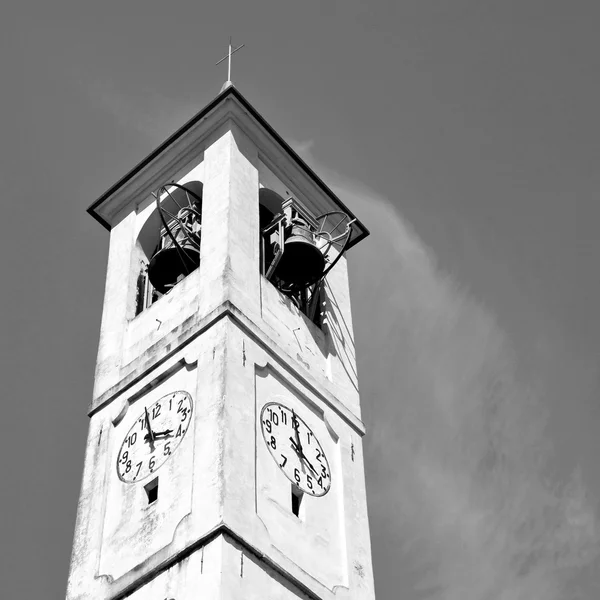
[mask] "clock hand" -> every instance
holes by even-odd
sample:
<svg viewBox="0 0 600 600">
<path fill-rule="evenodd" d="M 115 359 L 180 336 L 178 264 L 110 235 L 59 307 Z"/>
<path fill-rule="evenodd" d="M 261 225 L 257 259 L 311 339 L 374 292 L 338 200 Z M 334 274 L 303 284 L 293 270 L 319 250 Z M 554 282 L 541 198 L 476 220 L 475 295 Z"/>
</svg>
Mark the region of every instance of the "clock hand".
<svg viewBox="0 0 600 600">
<path fill-rule="evenodd" d="M 300 451 L 301 453 L 302 451 L 302 446 L 300 441 L 299 432 L 299 423 L 294 411 L 292 409 L 292 425 L 295 433 L 296 441 L 296 445 Z"/>
<path fill-rule="evenodd" d="M 316 476 L 319 477 L 319 476 L 317 472 L 312 465 L 303 452 L 302 448 L 299 448 L 291 437 L 290 436 L 290 440 L 292 443 L 292 447 L 293 449 L 301 460 L 301 461 L 304 460 Z"/>
<path fill-rule="evenodd" d="M 144 440 L 150 441 L 151 452 L 154 452 L 155 448 L 155 435 L 151 428 L 149 415 L 146 407 L 145 409 L 145 421 L 148 432 L 147 436 L 144 437 Z"/>
<path fill-rule="evenodd" d="M 172 430 L 165 430 L 167 431 L 153 432 L 154 439 L 155 443 L 159 438 L 165 438 L 172 437 Z M 147 433 L 144 437 L 145 442 L 146 441 L 150 441 L 150 437 Z"/>
<path fill-rule="evenodd" d="M 307 463 L 314 474 L 318 477 L 318 475 L 316 471 L 304 454 L 302 445 L 300 440 L 299 429 L 299 423 L 296 414 L 292 409 L 292 423 L 296 439 L 295 444 L 291 437 L 290 439 L 295 447 L 294 449 L 298 455 L 301 460 L 301 465 L 303 472 L 305 471 L 304 466 L 302 459 Z"/>
<path fill-rule="evenodd" d="M 296 442 L 294 441 L 292 437 L 289 437 L 290 441 L 292 445 L 292 448 L 300 460 L 300 463 L 303 474 L 305 472 L 305 468 L 304 464 L 302 460 L 303 455 L 302 448 L 297 446 Z"/>
<path fill-rule="evenodd" d="M 171 429 L 166 429 L 168 430 L 158 432 L 154 432 L 154 436 L 155 438 L 159 436 L 166 436 L 164 437 L 170 436 L 173 432 L 173 430 Z"/>
<path fill-rule="evenodd" d="M 306 462 L 310 468 L 313 472 L 316 477 L 318 478 L 319 476 L 317 472 L 309 461 L 303 453 L 302 456 L 302 457 Z"/>
</svg>

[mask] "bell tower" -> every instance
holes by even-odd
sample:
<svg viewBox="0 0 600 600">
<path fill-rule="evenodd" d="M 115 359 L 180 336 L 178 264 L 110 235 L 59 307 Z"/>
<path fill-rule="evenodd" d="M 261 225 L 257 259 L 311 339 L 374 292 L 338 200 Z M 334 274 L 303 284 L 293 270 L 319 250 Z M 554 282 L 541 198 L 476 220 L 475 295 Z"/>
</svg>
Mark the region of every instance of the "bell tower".
<svg viewBox="0 0 600 600">
<path fill-rule="evenodd" d="M 364 428 L 361 420 L 346 255 L 369 232 L 305 163 L 289 147 L 233 85 L 228 85 L 215 99 L 89 207 L 89 211 L 110 233 L 106 287 L 85 460 L 67 594 L 68 600 L 145 600 L 250 599 L 371 600 L 374 594 L 362 448 Z"/>
</svg>

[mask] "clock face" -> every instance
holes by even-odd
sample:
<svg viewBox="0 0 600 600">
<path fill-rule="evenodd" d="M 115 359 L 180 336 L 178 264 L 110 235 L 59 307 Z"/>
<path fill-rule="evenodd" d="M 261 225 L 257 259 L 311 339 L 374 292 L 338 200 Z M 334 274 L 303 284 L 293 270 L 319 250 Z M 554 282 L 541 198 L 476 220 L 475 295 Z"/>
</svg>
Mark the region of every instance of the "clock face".
<svg viewBox="0 0 600 600">
<path fill-rule="evenodd" d="M 329 491 L 331 484 L 331 473 L 328 461 L 321 445 L 312 431 L 295 411 L 277 402 L 273 402 L 265 404 L 260 415 L 262 435 L 271 455 L 288 479 L 305 493 L 314 496 L 323 496 Z"/>
<path fill-rule="evenodd" d="M 143 410 L 139 415 L 122 442 L 117 459 L 117 472 L 120 479 L 126 483 L 133 483 L 144 479 L 156 471 L 175 451 L 188 430 L 192 415 L 193 405 L 191 397 L 187 392 L 177 391 L 164 396 Z"/>
</svg>

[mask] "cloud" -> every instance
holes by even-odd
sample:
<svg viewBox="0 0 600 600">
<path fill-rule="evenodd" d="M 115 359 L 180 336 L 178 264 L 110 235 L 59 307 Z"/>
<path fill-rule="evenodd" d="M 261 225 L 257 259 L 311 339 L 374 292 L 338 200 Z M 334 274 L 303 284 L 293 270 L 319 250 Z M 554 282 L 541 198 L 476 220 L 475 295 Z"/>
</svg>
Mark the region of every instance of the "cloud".
<svg viewBox="0 0 600 600">
<path fill-rule="evenodd" d="M 560 600 L 577 597 L 574 585 L 583 568 L 597 560 L 600 532 L 594 503 L 589 499 L 579 470 L 566 482 L 552 480 L 552 448 L 546 433 L 546 407 L 526 380 L 519 380 L 510 344 L 496 322 L 493 313 L 470 296 L 454 279 L 440 271 L 432 254 L 386 200 L 361 185 L 315 164 L 310 147 L 297 144 L 298 149 L 358 216 L 363 218 L 373 234 L 350 253 L 354 317 L 358 346 L 362 404 L 369 431 L 365 440 L 371 528 L 378 597 L 435 600 L 495 599 Z"/>
<path fill-rule="evenodd" d="M 89 98 L 92 104 L 101 110 L 111 115 L 122 126 L 135 131 L 158 142 L 164 139 L 181 126 L 198 111 L 199 107 L 192 103 L 187 103 L 178 98 L 172 97 L 153 89 L 140 90 L 139 88 L 134 91 L 127 90 L 110 79 L 97 77 L 92 78 L 87 75 L 73 74 L 78 86 Z"/>
<path fill-rule="evenodd" d="M 306 140 L 304 141 L 293 141 L 291 145 L 297 153 L 301 156 L 305 157 L 305 161 L 308 157 L 308 160 L 313 160 L 311 152 L 314 145 L 314 140 Z"/>
</svg>

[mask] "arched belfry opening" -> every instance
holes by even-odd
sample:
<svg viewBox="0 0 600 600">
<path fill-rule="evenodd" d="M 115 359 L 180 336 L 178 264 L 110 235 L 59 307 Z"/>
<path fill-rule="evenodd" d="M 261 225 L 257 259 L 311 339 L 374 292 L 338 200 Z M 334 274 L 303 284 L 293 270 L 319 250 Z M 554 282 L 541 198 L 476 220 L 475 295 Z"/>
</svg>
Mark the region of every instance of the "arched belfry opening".
<svg viewBox="0 0 600 600">
<path fill-rule="evenodd" d="M 282 214 L 284 200 L 277 192 L 262 186 L 259 190 L 259 223 L 261 235 L 260 246 L 260 254 L 261 274 L 265 274 L 274 257 L 274 245 L 265 240 L 264 232 L 278 215 Z"/>
<path fill-rule="evenodd" d="M 140 270 L 137 281 L 135 314 L 137 315 L 163 295 L 167 294 L 183 279 L 200 265 L 200 247 L 202 216 L 202 198 L 203 184 L 199 181 L 192 181 L 184 184 L 171 183 L 161 187 L 154 195 L 156 207 L 142 228 L 138 237 L 138 249 L 141 255 Z"/>
<path fill-rule="evenodd" d="M 323 294 L 322 283 L 327 274 L 343 254 L 349 242 L 354 220 L 341 210 L 325 213 L 315 218 L 308 213 L 294 197 L 290 196 L 285 200 L 275 191 L 264 187 L 259 190 L 259 206 L 261 261 L 261 272 L 279 291 L 285 295 L 314 323 L 321 327 L 323 317 L 321 307 Z"/>
</svg>

